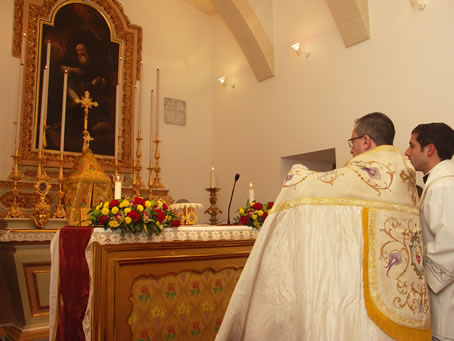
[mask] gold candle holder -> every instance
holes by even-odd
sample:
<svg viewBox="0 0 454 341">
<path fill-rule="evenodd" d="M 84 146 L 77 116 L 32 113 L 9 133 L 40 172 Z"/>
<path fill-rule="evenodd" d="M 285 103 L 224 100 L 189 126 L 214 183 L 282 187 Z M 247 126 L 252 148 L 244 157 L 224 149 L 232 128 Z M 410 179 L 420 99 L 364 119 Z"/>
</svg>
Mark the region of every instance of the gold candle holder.
<svg viewBox="0 0 454 341">
<path fill-rule="evenodd" d="M 148 195 L 149 199 L 152 199 L 152 195 L 153 177 L 153 164 L 151 158 L 149 162 L 149 167 L 147 168 L 149 172 L 148 185 L 148 191 L 149 191 Z"/>
<path fill-rule="evenodd" d="M 63 205 L 64 193 L 62 188 L 63 186 L 63 182 L 64 178 L 63 173 L 63 154 L 64 153 L 60 152 L 60 163 L 58 181 L 59 185 L 59 189 L 56 194 L 58 200 L 58 204 L 57 205 L 56 210 L 54 213 L 53 218 L 63 219 L 66 218 L 66 213 Z"/>
<path fill-rule="evenodd" d="M 134 162 L 133 173 L 133 188 L 136 195 L 140 196 L 140 192 L 141 190 L 144 186 L 142 179 L 141 174 L 142 167 L 140 159 L 141 159 L 141 142 L 143 139 L 141 136 L 140 130 L 136 139 L 137 140 L 136 161 Z M 135 177 L 135 182 L 134 180 Z"/>
<path fill-rule="evenodd" d="M 20 218 L 24 217 L 23 213 L 18 204 L 18 197 L 21 195 L 17 187 L 17 181 L 23 180 L 24 176 L 21 172 L 18 166 L 18 162 L 20 158 L 18 148 L 16 148 L 15 155 L 11 155 L 14 160 L 14 164 L 10 174 L 9 175 L 9 179 L 13 181 L 13 187 L 11 191 L 13 195 L 13 202 L 7 213 L 7 218 Z"/>
<path fill-rule="evenodd" d="M 221 188 L 216 188 L 212 187 L 214 188 L 205 188 L 210 194 L 210 199 L 209 197 L 210 202 L 210 206 L 206 211 L 205 209 L 205 214 L 210 214 L 210 225 L 216 225 L 218 221 L 217 220 L 217 214 L 221 214 L 222 212 L 217 206 L 216 208 L 217 197 L 216 193 L 221 190 L 219 189 Z"/>
<path fill-rule="evenodd" d="M 153 186 L 152 184 L 153 189 L 165 189 L 164 185 L 161 182 L 160 173 L 161 169 L 159 165 L 160 156 L 159 149 L 159 145 L 160 141 L 158 136 L 155 137 L 157 138 L 153 141 L 156 145 L 155 154 L 155 168 L 154 166 L 155 176 L 153 182 Z"/>
<path fill-rule="evenodd" d="M 35 205 L 31 217 L 32 222 L 34 223 L 36 227 L 41 228 L 45 225 L 50 217 L 50 205 L 46 201 L 46 197 L 50 189 L 49 176 L 45 172 L 42 163 L 43 158 L 42 155 L 42 150 L 39 150 L 38 159 L 38 166 L 35 187 L 36 192 L 39 196 L 39 199 Z"/>
</svg>

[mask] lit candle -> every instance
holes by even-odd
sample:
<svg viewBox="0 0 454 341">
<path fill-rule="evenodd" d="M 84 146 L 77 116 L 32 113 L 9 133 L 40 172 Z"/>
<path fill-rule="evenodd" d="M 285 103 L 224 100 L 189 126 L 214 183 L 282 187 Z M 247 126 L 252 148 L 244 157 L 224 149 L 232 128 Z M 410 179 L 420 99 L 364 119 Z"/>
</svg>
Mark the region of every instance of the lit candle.
<svg viewBox="0 0 454 341">
<path fill-rule="evenodd" d="M 249 201 L 250 203 L 255 201 L 254 189 L 253 184 L 251 181 L 249 184 Z"/>
<path fill-rule="evenodd" d="M 215 171 L 214 167 L 211 167 L 210 174 L 210 188 L 215 188 L 216 186 L 215 175 Z"/>
<path fill-rule="evenodd" d="M 67 68 L 66 70 L 65 68 L 64 75 L 63 89 L 62 102 L 62 111 L 61 126 L 60 147 L 60 152 L 63 153 L 64 151 L 64 146 L 65 128 L 66 108 L 67 92 L 68 72 Z"/>
<path fill-rule="evenodd" d="M 121 185 L 120 177 L 118 176 L 115 177 L 114 188 L 114 199 L 121 199 L 122 183 Z"/>
<path fill-rule="evenodd" d="M 159 134 L 159 107 L 160 89 L 160 70 L 158 66 L 157 70 L 156 89 L 156 140 L 158 140 Z"/>
<path fill-rule="evenodd" d="M 153 113 L 153 98 L 154 90 L 151 90 L 150 103 L 150 131 L 149 148 L 149 152 L 150 162 L 153 158 L 152 147 L 152 139 L 153 141 L 152 135 L 153 137 L 152 131 L 153 119 L 152 121 Z"/>
</svg>

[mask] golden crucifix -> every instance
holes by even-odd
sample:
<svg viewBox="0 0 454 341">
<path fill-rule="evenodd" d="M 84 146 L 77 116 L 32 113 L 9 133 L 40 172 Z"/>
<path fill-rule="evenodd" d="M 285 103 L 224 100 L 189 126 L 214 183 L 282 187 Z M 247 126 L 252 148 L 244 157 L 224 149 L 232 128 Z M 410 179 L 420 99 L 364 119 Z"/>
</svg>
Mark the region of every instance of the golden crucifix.
<svg viewBox="0 0 454 341">
<path fill-rule="evenodd" d="M 98 103 L 97 102 L 93 102 L 91 97 L 90 96 L 89 91 L 85 90 L 84 97 L 81 97 L 81 99 L 76 99 L 75 102 L 81 105 L 84 109 L 84 123 L 83 138 L 84 142 L 83 143 L 82 152 L 86 151 L 89 147 L 89 143 L 94 139 L 90 136 L 88 129 L 87 130 L 88 114 L 88 110 L 92 108 L 93 107 L 97 107 Z"/>
<path fill-rule="evenodd" d="M 84 97 L 81 97 L 81 99 L 76 99 L 75 102 L 79 104 L 79 102 L 84 109 L 84 130 L 87 130 L 88 114 L 88 110 L 92 108 L 93 107 L 97 107 L 98 105 L 98 103 L 97 102 L 93 102 L 88 90 L 86 90 L 84 94 Z"/>
</svg>

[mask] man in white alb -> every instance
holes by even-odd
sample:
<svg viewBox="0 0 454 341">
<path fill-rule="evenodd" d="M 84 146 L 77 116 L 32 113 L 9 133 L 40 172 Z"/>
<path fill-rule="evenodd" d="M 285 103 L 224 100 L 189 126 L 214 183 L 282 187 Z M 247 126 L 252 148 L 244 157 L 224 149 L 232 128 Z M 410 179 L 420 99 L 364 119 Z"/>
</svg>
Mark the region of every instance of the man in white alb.
<svg viewBox="0 0 454 341">
<path fill-rule="evenodd" d="M 408 157 L 417 171 L 423 171 L 425 186 L 422 194 L 420 207 L 422 224 L 424 235 L 425 252 L 424 263 L 427 282 L 430 289 L 433 340 L 454 340 L 454 163 L 451 159 L 454 153 L 454 131 L 447 125 L 443 123 L 419 124 L 412 132 L 408 148 L 405 153 Z"/>
<path fill-rule="evenodd" d="M 415 171 L 408 160 L 392 145 L 395 133 L 392 121 L 383 113 L 371 113 L 356 120 L 349 143 L 353 157 L 344 167 L 327 172 L 313 172 L 301 165 L 294 165 L 287 176 L 272 211 L 263 225 L 230 301 L 216 340 L 359 340 L 430 340 L 431 334 L 428 292 L 424 276 L 422 239 L 417 202 Z"/>
</svg>

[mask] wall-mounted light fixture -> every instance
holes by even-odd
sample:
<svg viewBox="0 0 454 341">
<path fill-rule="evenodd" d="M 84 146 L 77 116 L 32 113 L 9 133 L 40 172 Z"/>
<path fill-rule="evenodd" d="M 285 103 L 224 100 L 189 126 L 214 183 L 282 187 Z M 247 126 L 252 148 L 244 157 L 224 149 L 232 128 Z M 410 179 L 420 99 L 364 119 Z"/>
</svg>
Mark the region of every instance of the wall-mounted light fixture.
<svg viewBox="0 0 454 341">
<path fill-rule="evenodd" d="M 310 56 L 310 52 L 308 51 L 304 51 L 301 46 L 301 44 L 302 43 L 298 42 L 292 45 L 291 44 L 291 48 L 295 51 L 297 55 L 301 55 L 302 53 L 305 57 L 309 57 Z"/>
<path fill-rule="evenodd" d="M 223 76 L 219 78 L 218 81 L 224 86 L 229 86 L 233 88 L 235 87 L 235 84 L 233 83 L 227 83 L 225 77 L 226 76 Z"/>
<path fill-rule="evenodd" d="M 424 10 L 426 6 L 426 4 L 418 2 L 420 1 L 418 0 L 409 0 L 410 3 L 412 7 L 417 9 L 420 10 Z"/>
</svg>

